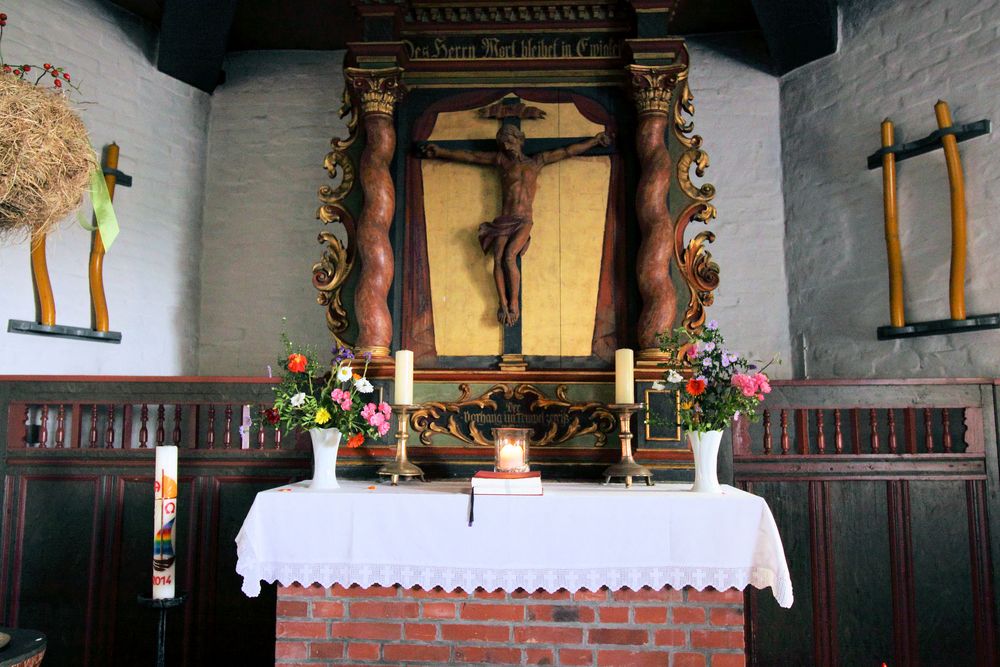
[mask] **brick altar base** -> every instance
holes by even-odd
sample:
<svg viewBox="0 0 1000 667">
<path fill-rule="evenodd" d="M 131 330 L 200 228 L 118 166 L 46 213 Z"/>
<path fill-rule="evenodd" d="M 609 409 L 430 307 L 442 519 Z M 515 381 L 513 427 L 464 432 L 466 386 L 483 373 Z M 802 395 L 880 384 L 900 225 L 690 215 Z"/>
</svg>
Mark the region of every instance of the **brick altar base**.
<svg viewBox="0 0 1000 667">
<path fill-rule="evenodd" d="M 631 589 L 547 593 L 541 590 L 534 593 L 477 590 L 472 593 L 386 587 L 302 587 L 297 585 L 277 587 L 276 665 L 328 665 L 424 664 L 657 666 L 662 667 L 736 667 L 744 665 L 743 592 L 684 589 Z"/>
</svg>

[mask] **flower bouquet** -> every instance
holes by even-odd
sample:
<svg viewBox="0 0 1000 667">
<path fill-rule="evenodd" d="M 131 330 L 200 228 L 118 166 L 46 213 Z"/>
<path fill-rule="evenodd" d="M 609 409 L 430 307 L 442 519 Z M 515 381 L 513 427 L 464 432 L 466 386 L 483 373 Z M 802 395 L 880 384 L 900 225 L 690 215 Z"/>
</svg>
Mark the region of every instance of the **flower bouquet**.
<svg viewBox="0 0 1000 667">
<path fill-rule="evenodd" d="M 678 423 L 685 429 L 695 458 L 695 491 L 718 492 L 720 488 L 716 472 L 717 453 L 722 433 L 735 419 L 746 418 L 754 422 L 758 417 L 756 410 L 759 404 L 771 390 L 769 379 L 764 371 L 771 362 L 762 368 L 726 348 L 724 339 L 715 320 L 711 320 L 699 331 L 693 333 L 681 327 L 671 334 L 660 334 L 660 348 L 667 351 L 677 363 L 664 374 L 664 384 L 679 391 Z"/>
<path fill-rule="evenodd" d="M 281 426 L 285 430 L 301 429 L 310 431 L 314 453 L 314 474 L 310 488 L 319 489 L 337 488 L 336 460 L 341 438 L 347 436 L 346 447 L 359 447 L 367 437 L 383 437 L 390 428 L 391 409 L 387 403 L 374 401 L 374 387 L 366 376 L 371 354 L 365 354 L 360 374 L 354 370 L 358 360 L 352 351 L 344 347 L 334 348 L 329 370 L 317 361 L 317 355 L 309 348 L 294 345 L 283 333 L 282 340 L 286 354 L 278 360 L 280 383 L 274 389 L 275 395 L 274 406 L 264 411 L 263 420 L 273 426 Z"/>
</svg>

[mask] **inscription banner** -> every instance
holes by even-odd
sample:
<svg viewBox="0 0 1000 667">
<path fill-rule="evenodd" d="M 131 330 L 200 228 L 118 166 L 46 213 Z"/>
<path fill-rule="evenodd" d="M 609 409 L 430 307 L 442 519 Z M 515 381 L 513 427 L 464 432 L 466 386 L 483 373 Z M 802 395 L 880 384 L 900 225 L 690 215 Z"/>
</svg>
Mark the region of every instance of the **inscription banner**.
<svg viewBox="0 0 1000 667">
<path fill-rule="evenodd" d="M 621 56 L 623 41 L 620 37 L 605 35 L 591 36 L 551 35 L 516 36 L 483 36 L 415 37 L 403 41 L 410 60 L 463 60 L 486 59 L 562 59 L 585 58 L 617 58 Z"/>
<path fill-rule="evenodd" d="M 558 385 L 555 390 L 556 398 L 549 398 L 540 390 L 531 384 L 497 384 L 478 397 L 472 397 L 470 385 L 459 384 L 460 396 L 453 402 L 425 402 L 411 414 L 410 425 L 419 435 L 422 444 L 429 446 L 436 435 L 446 435 L 471 445 L 493 447 L 493 427 L 523 427 L 532 429 L 531 446 L 559 445 L 579 436 L 591 436 L 595 447 L 605 446 L 608 434 L 617 429 L 616 419 L 603 402 L 573 403 L 566 397 L 567 385 Z"/>
</svg>

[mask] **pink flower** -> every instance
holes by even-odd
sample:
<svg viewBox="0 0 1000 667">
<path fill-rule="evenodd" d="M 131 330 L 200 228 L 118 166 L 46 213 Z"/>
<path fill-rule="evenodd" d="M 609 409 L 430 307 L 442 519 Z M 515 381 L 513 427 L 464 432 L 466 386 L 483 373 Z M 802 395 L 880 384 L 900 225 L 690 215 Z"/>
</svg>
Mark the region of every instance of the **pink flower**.
<svg viewBox="0 0 1000 667">
<path fill-rule="evenodd" d="M 764 373 L 759 373 L 753 377 L 756 384 L 756 389 L 759 394 L 765 394 L 770 393 L 771 389 L 768 378 Z"/>
<path fill-rule="evenodd" d="M 377 412 L 367 419 L 372 426 L 379 427 L 387 422 L 386 418 L 381 412 Z"/>
<path fill-rule="evenodd" d="M 375 403 L 368 403 L 362 408 L 361 413 L 362 418 L 370 422 L 371 417 L 375 414 L 378 408 Z"/>
<path fill-rule="evenodd" d="M 338 402 L 342 400 L 345 394 L 343 390 L 339 388 L 334 388 L 331 393 L 331 399 L 336 402 Z"/>
<path fill-rule="evenodd" d="M 731 385 L 739 389 L 744 396 L 749 397 L 754 396 L 757 392 L 757 384 L 753 377 L 743 374 L 734 374 L 731 380 Z"/>
<path fill-rule="evenodd" d="M 345 411 L 351 410 L 353 404 L 351 399 L 348 394 L 340 403 L 340 407 Z"/>
<path fill-rule="evenodd" d="M 378 432 L 380 436 L 384 436 L 390 429 L 390 425 L 387 421 L 378 426 Z"/>
<path fill-rule="evenodd" d="M 385 402 L 379 404 L 378 408 L 387 420 L 391 415 L 391 408 L 389 404 Z"/>
</svg>

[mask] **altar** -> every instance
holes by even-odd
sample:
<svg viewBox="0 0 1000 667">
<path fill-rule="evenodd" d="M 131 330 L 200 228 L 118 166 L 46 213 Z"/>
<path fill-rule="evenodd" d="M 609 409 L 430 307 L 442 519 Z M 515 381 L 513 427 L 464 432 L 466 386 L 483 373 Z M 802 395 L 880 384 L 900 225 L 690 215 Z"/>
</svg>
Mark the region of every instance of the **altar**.
<svg viewBox="0 0 1000 667">
<path fill-rule="evenodd" d="M 467 481 L 440 481 L 397 486 L 343 480 L 339 489 L 315 492 L 304 481 L 259 493 L 237 538 L 238 564 L 245 594 L 258 595 L 261 581 L 278 583 L 276 660 L 285 665 L 301 660 L 369 657 L 390 664 L 407 661 L 537 664 L 667 664 L 672 655 L 676 664 L 742 664 L 744 647 L 742 600 L 744 587 L 770 588 L 781 607 L 792 605 L 792 587 L 781 542 L 771 513 L 763 499 L 728 486 L 719 494 L 692 493 L 684 483 L 628 488 L 577 483 L 546 483 L 543 496 L 478 496 L 471 502 Z"/>
</svg>

